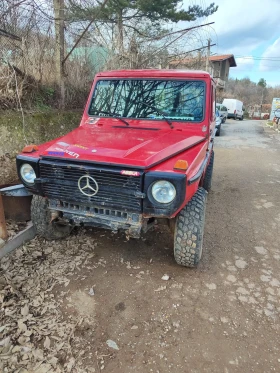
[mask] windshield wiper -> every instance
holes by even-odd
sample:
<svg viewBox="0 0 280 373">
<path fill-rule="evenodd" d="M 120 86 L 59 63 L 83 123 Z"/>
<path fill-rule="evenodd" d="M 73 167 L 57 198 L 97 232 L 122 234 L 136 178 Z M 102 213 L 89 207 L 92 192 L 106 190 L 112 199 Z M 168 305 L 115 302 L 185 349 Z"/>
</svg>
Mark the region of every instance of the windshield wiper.
<svg viewBox="0 0 280 373">
<path fill-rule="evenodd" d="M 128 122 L 124 119 L 116 114 L 111 112 L 99 110 L 96 109 L 92 111 L 103 114 L 106 114 L 118 119 L 124 123 L 128 126 L 130 125 L 129 122 Z"/>
<path fill-rule="evenodd" d="M 159 114 L 162 116 L 172 129 L 174 128 L 173 124 L 172 123 L 164 114 L 161 110 L 156 107 L 152 105 L 147 104 L 143 101 L 135 101 L 132 103 L 138 104 L 136 103 L 140 103 L 154 110 Z"/>
</svg>

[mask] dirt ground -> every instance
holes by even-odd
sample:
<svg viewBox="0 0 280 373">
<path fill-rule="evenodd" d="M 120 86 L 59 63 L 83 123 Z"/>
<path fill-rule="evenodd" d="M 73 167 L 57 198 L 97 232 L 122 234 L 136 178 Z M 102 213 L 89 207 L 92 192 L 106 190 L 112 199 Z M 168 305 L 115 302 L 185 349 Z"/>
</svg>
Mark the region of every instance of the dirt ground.
<svg viewBox="0 0 280 373">
<path fill-rule="evenodd" d="M 18 176 L 16 170 L 16 166 L 15 157 L 8 154 L 7 154 L 3 156 L 0 156 L 0 185 L 12 184 L 18 182 Z"/>
<path fill-rule="evenodd" d="M 172 240 L 168 229 L 160 225 L 139 240 L 126 240 L 125 235 L 97 229 L 76 231 L 68 240 L 50 243 L 37 238 L 1 261 L 0 284 L 1 310 L 0 371 L 10 373 L 85 372 L 144 373 L 260 372 L 280 372 L 279 332 L 280 296 L 280 241 L 279 237 L 280 221 L 280 135 L 262 127 L 260 122 L 228 120 L 223 126 L 221 137 L 216 139 L 213 188 L 208 197 L 203 258 L 197 269 L 188 269 L 177 266 L 173 259 Z M 166 282 L 161 278 L 165 274 L 171 277 Z"/>
</svg>

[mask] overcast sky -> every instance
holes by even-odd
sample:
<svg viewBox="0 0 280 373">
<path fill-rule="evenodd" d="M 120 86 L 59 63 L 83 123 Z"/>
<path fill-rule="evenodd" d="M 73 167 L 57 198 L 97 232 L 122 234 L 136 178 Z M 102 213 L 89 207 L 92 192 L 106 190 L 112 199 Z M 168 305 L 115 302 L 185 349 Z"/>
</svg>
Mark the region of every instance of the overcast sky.
<svg viewBox="0 0 280 373">
<path fill-rule="evenodd" d="M 280 85 L 280 0 L 195 0 L 183 0 L 186 5 L 195 3 L 202 6 L 206 6 L 213 2 L 220 7 L 218 11 L 206 20 L 209 22 L 216 22 L 213 26 L 214 30 L 208 29 L 212 42 L 218 45 L 211 48 L 211 53 L 222 54 L 234 54 L 238 67 L 230 69 L 230 76 L 240 78 L 247 76 L 252 80 L 257 82 L 260 78 L 264 78 L 269 85 Z"/>
</svg>

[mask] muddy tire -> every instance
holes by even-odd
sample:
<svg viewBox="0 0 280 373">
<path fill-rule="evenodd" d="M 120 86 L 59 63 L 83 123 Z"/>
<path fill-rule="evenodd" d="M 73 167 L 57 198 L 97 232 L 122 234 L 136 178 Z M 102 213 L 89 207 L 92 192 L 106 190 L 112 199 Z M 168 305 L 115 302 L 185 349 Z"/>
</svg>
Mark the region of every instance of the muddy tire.
<svg viewBox="0 0 280 373">
<path fill-rule="evenodd" d="M 176 218 L 174 236 L 174 255 L 176 262 L 180 265 L 188 267 L 196 267 L 201 259 L 202 251 L 205 217 L 207 193 L 205 189 L 199 188 L 197 192 L 185 207 L 179 213 Z"/>
<path fill-rule="evenodd" d="M 221 125 L 220 125 L 216 132 L 215 136 L 220 136 L 221 129 Z"/>
<path fill-rule="evenodd" d="M 51 213 L 48 207 L 48 200 L 40 196 L 34 195 L 32 199 L 31 208 L 31 218 L 37 234 L 43 237 L 48 240 L 53 240 L 62 239 L 66 237 L 70 234 L 72 228 L 68 225 L 61 225 L 54 223 L 56 222 L 51 222 Z"/>
<path fill-rule="evenodd" d="M 205 176 L 204 175 L 203 185 L 202 185 L 204 189 L 208 192 L 210 191 L 212 183 L 212 179 L 214 163 L 214 151 L 212 151 L 209 164 L 208 165 L 206 169 Z"/>
</svg>

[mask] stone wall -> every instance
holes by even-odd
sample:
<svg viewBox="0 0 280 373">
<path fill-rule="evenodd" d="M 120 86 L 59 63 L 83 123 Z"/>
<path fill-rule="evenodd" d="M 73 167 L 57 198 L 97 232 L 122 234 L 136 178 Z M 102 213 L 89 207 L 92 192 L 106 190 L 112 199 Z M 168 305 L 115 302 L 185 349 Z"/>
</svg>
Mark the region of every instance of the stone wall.
<svg viewBox="0 0 280 373">
<path fill-rule="evenodd" d="M 39 144 L 64 135 L 73 129 L 79 126 L 82 115 L 82 111 L 74 112 L 67 112 L 51 111 L 49 112 L 45 112 L 25 114 L 25 125 L 23 125 L 21 113 L 9 112 L 11 113 L 4 112 L 0 113 L 0 157 L 7 154 L 12 157 L 22 150 L 25 144 Z M 26 136 L 27 142 L 25 139 Z"/>
</svg>

